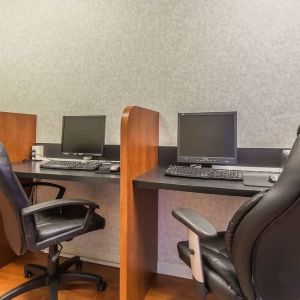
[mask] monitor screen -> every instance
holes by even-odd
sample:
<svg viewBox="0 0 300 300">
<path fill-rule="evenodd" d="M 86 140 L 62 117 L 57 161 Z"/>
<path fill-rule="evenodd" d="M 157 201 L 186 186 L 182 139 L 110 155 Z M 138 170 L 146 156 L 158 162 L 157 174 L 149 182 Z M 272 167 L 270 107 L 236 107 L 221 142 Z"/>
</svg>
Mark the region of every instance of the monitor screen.
<svg viewBox="0 0 300 300">
<path fill-rule="evenodd" d="M 178 135 L 177 162 L 196 163 L 219 164 L 235 164 L 237 160 L 237 112 L 221 112 L 211 113 L 178 113 Z"/>
<path fill-rule="evenodd" d="M 103 156 L 103 151 L 105 139 L 105 124 L 106 118 L 104 115 L 98 116 L 63 116 L 62 141 L 62 152 L 65 154 L 71 154 L 92 155 Z"/>
</svg>

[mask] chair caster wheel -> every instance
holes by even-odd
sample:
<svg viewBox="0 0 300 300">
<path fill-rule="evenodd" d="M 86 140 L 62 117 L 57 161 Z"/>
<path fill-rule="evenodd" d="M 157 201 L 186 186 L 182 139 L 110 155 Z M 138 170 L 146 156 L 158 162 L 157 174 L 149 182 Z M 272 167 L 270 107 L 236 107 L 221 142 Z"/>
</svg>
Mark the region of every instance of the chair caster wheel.
<svg viewBox="0 0 300 300">
<path fill-rule="evenodd" d="M 97 289 L 100 291 L 104 291 L 106 289 L 107 285 L 108 284 L 104 281 L 102 282 L 101 283 L 97 285 Z"/>
<path fill-rule="evenodd" d="M 31 278 L 33 275 L 33 273 L 28 271 L 24 271 L 24 277 L 27 278 Z"/>
</svg>

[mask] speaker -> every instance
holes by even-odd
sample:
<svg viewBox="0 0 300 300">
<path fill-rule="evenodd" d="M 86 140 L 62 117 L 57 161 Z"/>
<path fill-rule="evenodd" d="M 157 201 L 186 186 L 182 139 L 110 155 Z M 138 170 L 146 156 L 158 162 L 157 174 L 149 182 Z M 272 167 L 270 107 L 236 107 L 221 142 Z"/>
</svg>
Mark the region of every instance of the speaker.
<svg viewBox="0 0 300 300">
<path fill-rule="evenodd" d="M 37 161 L 41 161 L 44 157 L 44 146 L 40 145 L 35 145 L 31 147 L 33 148 L 32 149 L 31 156 L 32 160 Z"/>
</svg>

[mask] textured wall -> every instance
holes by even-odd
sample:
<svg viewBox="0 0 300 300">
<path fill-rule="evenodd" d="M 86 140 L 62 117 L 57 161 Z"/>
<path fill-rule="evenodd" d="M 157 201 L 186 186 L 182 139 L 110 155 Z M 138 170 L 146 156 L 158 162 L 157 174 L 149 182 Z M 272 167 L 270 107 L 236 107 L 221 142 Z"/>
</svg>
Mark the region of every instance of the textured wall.
<svg viewBox="0 0 300 300">
<path fill-rule="evenodd" d="M 300 17 L 300 3 L 296 0 L 237 1 L 227 0 L 152 0 L 75 0 L 60 1 L 56 0 L 37 0 L 15 1 L 3 0 L 0 4 L 1 17 L 0 22 L 0 88 L 1 110 L 33 112 L 38 114 L 38 142 L 56 142 L 60 140 L 61 116 L 65 114 L 107 114 L 107 143 L 118 143 L 120 114 L 125 105 L 141 105 L 161 111 L 161 129 L 160 140 L 162 145 L 174 145 L 176 141 L 176 112 L 238 110 L 239 145 L 246 147 L 288 147 L 292 142 L 299 119 L 300 108 L 299 103 L 300 86 L 298 80 L 300 69 Z"/>
<path fill-rule="evenodd" d="M 299 85 L 300 63 L 300 4 L 298 0 L 251 0 L 102 0 L 25 0 L 1 0 L 0 5 L 0 110 L 34 113 L 38 114 L 38 142 L 60 142 L 62 115 L 107 114 L 107 143 L 118 144 L 120 116 L 122 109 L 128 105 L 141 105 L 160 111 L 160 145 L 176 145 L 177 112 L 238 110 L 238 144 L 244 147 L 289 147 L 293 140 L 297 126 L 300 122 Z M 183 205 L 193 207 L 203 213 L 220 228 L 224 228 L 227 221 L 244 199 L 180 193 L 162 192 L 160 194 L 160 246 L 159 260 L 162 264 L 177 263 L 175 242 L 185 236 L 185 230 L 170 217 L 171 208 Z M 86 198 L 99 199 L 110 224 L 104 232 L 94 233 L 71 242 L 94 249 L 103 249 L 114 255 L 118 254 L 118 193 L 114 188 L 70 183 L 65 183 L 72 195 Z M 173 234 L 173 226 L 179 229 Z"/>
</svg>

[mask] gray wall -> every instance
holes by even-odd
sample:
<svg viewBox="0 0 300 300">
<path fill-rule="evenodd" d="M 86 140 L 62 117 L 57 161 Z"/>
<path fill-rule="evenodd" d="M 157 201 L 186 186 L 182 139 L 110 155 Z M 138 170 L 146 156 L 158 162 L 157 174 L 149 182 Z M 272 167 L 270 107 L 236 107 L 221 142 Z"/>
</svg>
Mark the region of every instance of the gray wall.
<svg viewBox="0 0 300 300">
<path fill-rule="evenodd" d="M 160 145 L 176 145 L 177 112 L 238 110 L 238 144 L 244 147 L 290 147 L 297 127 L 300 122 L 300 82 L 300 2 L 296 0 L 138 0 L 14 0 L 1 0 L 0 5 L 0 110 L 33 113 L 38 114 L 38 142 L 60 142 L 62 115 L 107 114 L 107 133 L 106 143 L 119 144 L 120 114 L 126 105 L 140 105 L 160 111 Z M 159 271 L 166 273 L 183 274 L 176 252 L 176 241 L 185 238 L 185 229 L 171 218 L 171 209 L 178 206 L 190 206 L 200 211 L 220 229 L 224 229 L 228 220 L 244 199 L 186 193 L 161 191 L 159 207 Z M 118 232 L 119 226 L 118 191 L 111 187 L 64 183 L 68 189 L 68 195 L 99 201 L 102 205 L 100 211 L 108 219 L 108 226 L 104 232 L 93 233 L 74 241 L 72 246 L 97 253 L 101 252 L 97 259 L 114 262 L 118 261 Z"/>
<path fill-rule="evenodd" d="M 298 82 L 300 71 L 300 3 L 296 0 L 237 1 L 227 0 L 105 0 L 101 1 L 91 0 L 37 0 L 15 1 L 3 0 L 0 4 L 0 102 L 0 110 L 29 112 L 38 114 L 38 142 L 60 142 L 62 114 L 107 114 L 107 143 L 119 144 L 119 127 L 121 110 L 127 105 L 140 105 L 161 111 L 161 128 L 160 141 L 162 145 L 176 145 L 177 112 L 238 110 L 238 144 L 245 147 L 288 147 L 292 143 L 299 120 L 300 110 L 299 102 L 300 86 Z"/>
</svg>

